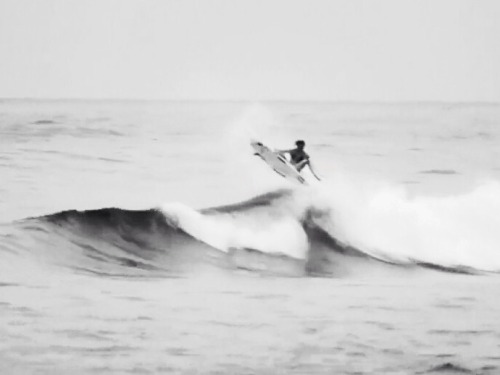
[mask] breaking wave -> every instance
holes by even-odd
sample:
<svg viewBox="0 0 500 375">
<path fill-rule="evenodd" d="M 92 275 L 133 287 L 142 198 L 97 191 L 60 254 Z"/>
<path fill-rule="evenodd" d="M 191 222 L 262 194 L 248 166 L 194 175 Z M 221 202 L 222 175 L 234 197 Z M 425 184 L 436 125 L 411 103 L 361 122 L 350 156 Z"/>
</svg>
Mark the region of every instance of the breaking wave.
<svg viewBox="0 0 500 375">
<path fill-rule="evenodd" d="M 481 271 L 468 264 L 435 261 L 416 255 L 403 257 L 394 253 L 375 250 L 367 246 L 352 246 L 357 242 L 347 240 L 343 225 L 338 225 L 339 218 L 332 206 L 309 190 L 300 188 L 293 190 L 279 190 L 270 192 L 236 204 L 197 210 L 179 203 L 168 203 L 159 208 L 137 211 L 113 208 L 83 211 L 70 210 L 18 222 L 3 231 L 0 249 L 5 253 L 28 257 L 36 255 L 37 262 L 59 266 L 78 272 L 107 276 L 144 277 L 174 277 L 205 272 L 248 272 L 261 275 L 342 277 L 368 275 L 378 272 L 404 272 L 423 268 L 456 273 L 477 273 Z"/>
</svg>

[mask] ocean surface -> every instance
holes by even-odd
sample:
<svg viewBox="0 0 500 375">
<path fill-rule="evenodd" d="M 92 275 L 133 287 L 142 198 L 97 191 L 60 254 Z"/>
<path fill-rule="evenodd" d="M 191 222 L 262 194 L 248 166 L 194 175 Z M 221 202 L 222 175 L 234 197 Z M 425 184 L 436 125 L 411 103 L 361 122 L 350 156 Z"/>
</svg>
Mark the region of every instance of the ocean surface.
<svg viewBox="0 0 500 375">
<path fill-rule="evenodd" d="M 374 104 L 368 103 L 73 101 L 2 100 L 0 104 L 0 374 L 500 374 L 500 105 L 484 103 L 438 103 Z M 296 139 L 303 139 L 322 182 L 303 172 L 309 184 L 300 186 L 281 178 L 252 153 L 249 143 L 253 138 L 277 149 L 292 148 Z"/>
</svg>

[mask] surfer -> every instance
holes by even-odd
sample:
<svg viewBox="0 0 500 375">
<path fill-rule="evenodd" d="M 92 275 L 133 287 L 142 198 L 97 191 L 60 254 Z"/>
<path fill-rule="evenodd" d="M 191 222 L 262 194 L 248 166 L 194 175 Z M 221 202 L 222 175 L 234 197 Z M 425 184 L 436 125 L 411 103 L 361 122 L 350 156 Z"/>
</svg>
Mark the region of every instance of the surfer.
<svg viewBox="0 0 500 375">
<path fill-rule="evenodd" d="M 290 163 L 295 167 L 298 172 L 301 172 L 303 168 L 307 165 L 314 176 L 319 180 L 320 179 L 314 171 L 312 167 L 309 155 L 304 151 L 305 145 L 305 141 L 301 140 L 298 140 L 295 142 L 296 148 L 289 150 L 280 150 L 276 152 L 280 154 L 284 154 L 288 153 L 290 156 Z"/>
</svg>

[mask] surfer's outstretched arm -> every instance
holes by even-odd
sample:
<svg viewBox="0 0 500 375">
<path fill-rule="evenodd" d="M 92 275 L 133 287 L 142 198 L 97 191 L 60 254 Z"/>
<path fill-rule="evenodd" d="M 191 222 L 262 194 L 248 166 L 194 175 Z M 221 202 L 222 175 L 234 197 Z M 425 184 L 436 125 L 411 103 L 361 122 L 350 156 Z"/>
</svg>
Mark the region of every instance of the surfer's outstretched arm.
<svg viewBox="0 0 500 375">
<path fill-rule="evenodd" d="M 310 160 L 309 159 L 307 165 L 308 165 L 311 172 L 315 178 L 319 181 L 321 181 L 321 180 L 318 176 L 314 169 Z"/>
</svg>

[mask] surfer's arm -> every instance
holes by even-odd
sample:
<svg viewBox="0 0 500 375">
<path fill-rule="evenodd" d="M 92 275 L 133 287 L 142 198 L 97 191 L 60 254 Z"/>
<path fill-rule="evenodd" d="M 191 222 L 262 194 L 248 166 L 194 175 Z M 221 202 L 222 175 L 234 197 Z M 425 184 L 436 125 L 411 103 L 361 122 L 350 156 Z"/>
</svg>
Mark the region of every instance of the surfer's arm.
<svg viewBox="0 0 500 375">
<path fill-rule="evenodd" d="M 313 167 L 310 159 L 308 157 L 308 161 L 307 165 L 308 165 L 311 172 L 315 178 L 319 181 L 321 181 L 321 180 L 315 171 Z"/>
<path fill-rule="evenodd" d="M 272 152 L 279 154 L 284 154 L 289 153 L 287 154 L 292 153 L 290 152 L 294 150 L 275 150 Z"/>
</svg>

